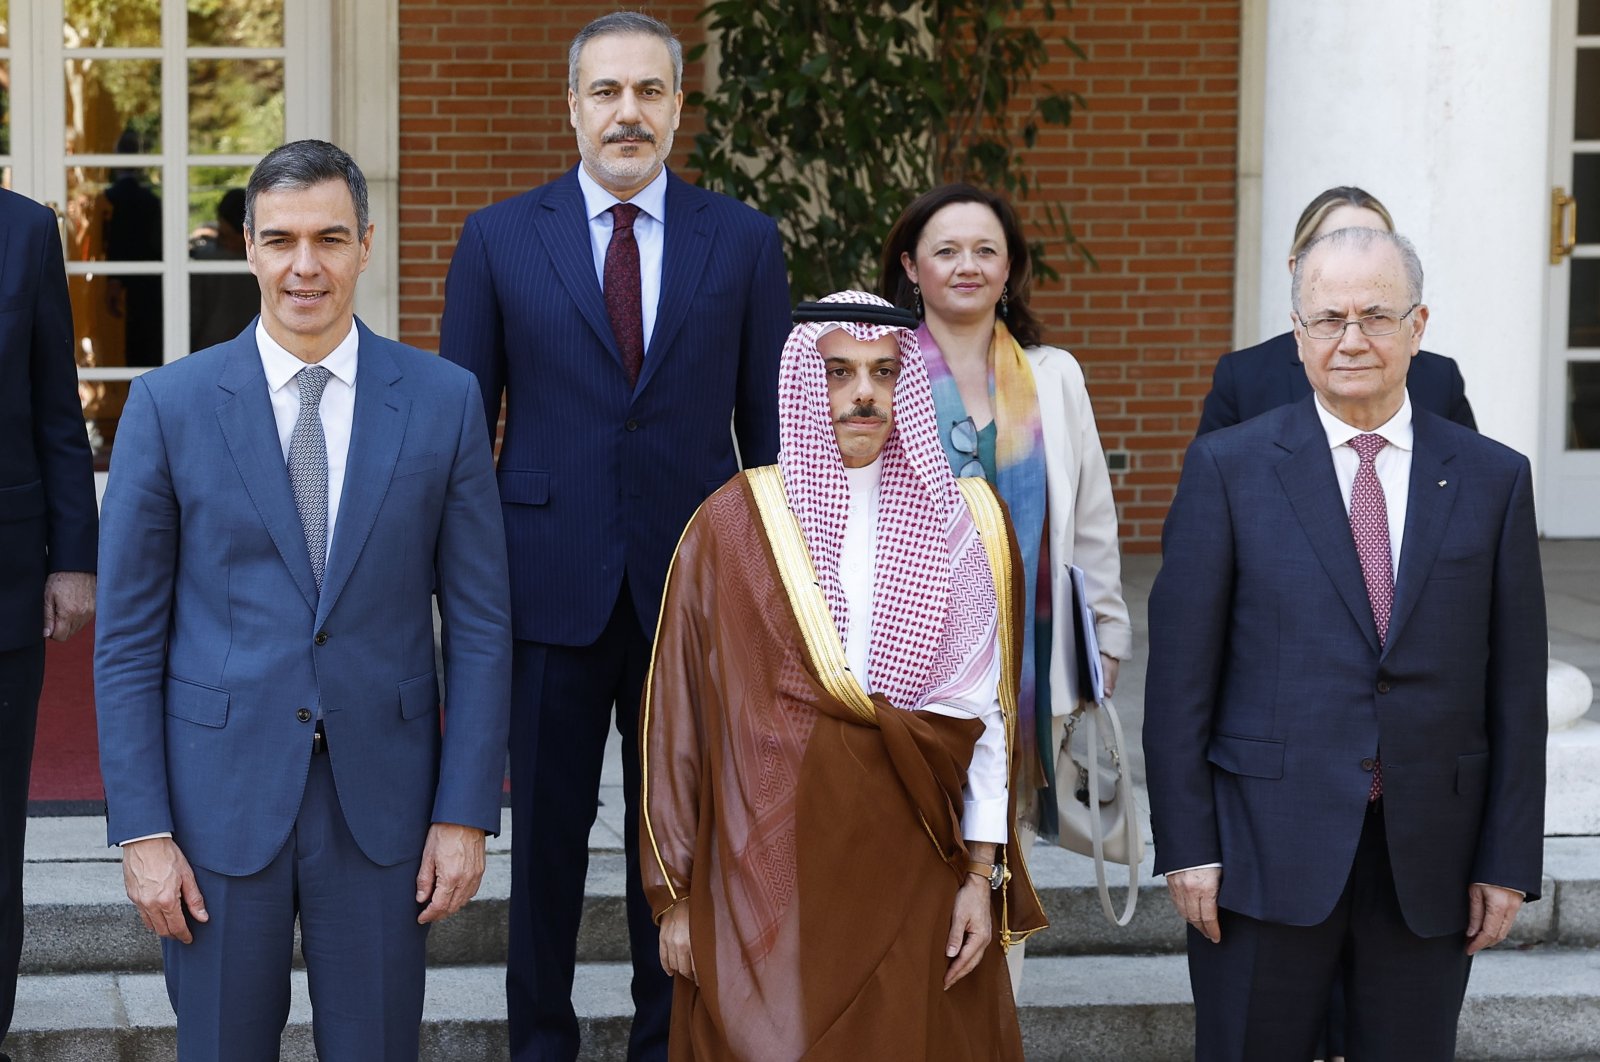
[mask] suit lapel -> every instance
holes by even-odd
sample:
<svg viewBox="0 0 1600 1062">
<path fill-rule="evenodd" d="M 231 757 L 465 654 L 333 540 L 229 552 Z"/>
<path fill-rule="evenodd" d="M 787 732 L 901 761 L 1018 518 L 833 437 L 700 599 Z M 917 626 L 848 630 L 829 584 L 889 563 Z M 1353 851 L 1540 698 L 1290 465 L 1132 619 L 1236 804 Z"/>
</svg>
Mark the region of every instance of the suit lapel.
<svg viewBox="0 0 1600 1062">
<path fill-rule="evenodd" d="M 1276 465 L 1280 481 L 1318 559 L 1374 651 L 1378 653 L 1380 646 L 1364 579 L 1325 434 L 1309 398 L 1297 403 L 1287 421 L 1278 445 L 1291 453 Z"/>
<path fill-rule="evenodd" d="M 324 577 L 318 616 L 319 625 L 325 620 L 348 581 L 388 489 L 409 418 L 410 400 L 393 386 L 403 375 L 390 350 L 392 343 L 380 338 L 357 320 L 359 334 L 358 363 L 353 420 L 344 481 L 334 533 Z"/>
<path fill-rule="evenodd" d="M 620 368 L 622 364 L 593 264 L 593 252 L 582 191 L 574 168 L 557 181 L 540 201 L 540 208 L 534 220 L 555 271 L 572 300 Z"/>
<path fill-rule="evenodd" d="M 1405 525 L 1401 547 L 1400 562 L 1387 644 L 1391 647 L 1419 599 L 1438 552 L 1458 490 L 1457 481 L 1445 471 L 1455 454 L 1438 432 L 1434 418 L 1420 410 L 1414 413 L 1414 441 Z"/>
<path fill-rule="evenodd" d="M 638 388 L 642 389 L 649 381 L 682 325 L 695 293 L 699 290 L 711 243 L 711 223 L 705 215 L 706 198 L 669 171 L 668 176 L 660 295 L 651 341 L 645 357 Z"/>
<path fill-rule="evenodd" d="M 253 327 L 231 342 L 218 383 L 225 396 L 216 411 L 219 427 L 246 490 L 307 605 L 315 612 L 318 596 L 303 529 L 294 502 Z"/>
</svg>

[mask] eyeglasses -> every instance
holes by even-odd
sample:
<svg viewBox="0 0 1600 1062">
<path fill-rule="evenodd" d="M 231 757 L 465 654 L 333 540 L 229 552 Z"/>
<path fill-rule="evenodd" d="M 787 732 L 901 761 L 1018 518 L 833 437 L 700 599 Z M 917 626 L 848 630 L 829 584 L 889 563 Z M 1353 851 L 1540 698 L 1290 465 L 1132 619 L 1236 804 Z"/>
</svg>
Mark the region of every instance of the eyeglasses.
<svg viewBox="0 0 1600 1062">
<path fill-rule="evenodd" d="M 1355 319 L 1327 316 L 1306 320 L 1302 318 L 1302 324 L 1310 338 L 1321 340 L 1341 339 L 1349 325 L 1355 324 L 1364 336 L 1374 338 L 1392 335 L 1400 330 L 1401 323 L 1420 306 L 1420 302 L 1414 304 L 1402 314 L 1398 315 L 1380 313 L 1367 315 Z"/>
<path fill-rule="evenodd" d="M 978 431 L 973 417 L 969 416 L 952 424 L 950 436 L 952 448 L 959 454 L 966 458 L 957 475 L 961 477 L 985 477 L 984 467 L 978 455 Z"/>
</svg>

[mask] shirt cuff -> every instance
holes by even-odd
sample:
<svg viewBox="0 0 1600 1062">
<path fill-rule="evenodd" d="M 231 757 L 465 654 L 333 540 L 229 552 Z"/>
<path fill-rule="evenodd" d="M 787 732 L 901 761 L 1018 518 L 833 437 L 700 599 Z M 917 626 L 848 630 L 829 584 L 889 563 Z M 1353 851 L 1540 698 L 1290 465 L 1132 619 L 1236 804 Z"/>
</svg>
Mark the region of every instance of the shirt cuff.
<svg viewBox="0 0 1600 1062">
<path fill-rule="evenodd" d="M 965 801 L 962 822 L 964 840 L 1005 844 L 1008 839 L 1007 819 L 1008 803 L 1007 796 Z"/>
<path fill-rule="evenodd" d="M 173 838 L 172 832 L 161 832 L 141 836 L 122 841 L 118 843 L 117 847 L 122 847 L 140 841 L 159 838 Z"/>
<path fill-rule="evenodd" d="M 1525 900 L 1527 895 L 1525 891 L 1506 886 L 1499 886 L 1484 882 L 1476 882 L 1473 884 L 1489 887 L 1496 888 L 1516 893 L 1517 895 Z"/>
<path fill-rule="evenodd" d="M 1221 869 L 1222 865 L 1219 861 L 1185 868 L 1171 870 L 1163 873 L 1163 876 L 1168 876 L 1193 870 L 1204 869 Z"/>
</svg>

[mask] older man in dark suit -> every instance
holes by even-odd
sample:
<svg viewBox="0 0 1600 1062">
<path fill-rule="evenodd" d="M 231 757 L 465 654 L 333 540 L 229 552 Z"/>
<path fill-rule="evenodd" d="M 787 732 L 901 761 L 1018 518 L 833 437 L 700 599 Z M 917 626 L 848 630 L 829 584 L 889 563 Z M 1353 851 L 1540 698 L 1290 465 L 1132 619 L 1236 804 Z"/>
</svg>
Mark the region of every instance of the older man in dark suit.
<svg viewBox="0 0 1600 1062">
<path fill-rule="evenodd" d="M 1528 460 L 1505 447 L 1411 404 L 1405 381 L 1426 325 L 1421 266 L 1408 242 L 1385 232 L 1343 228 L 1312 244 L 1295 268 L 1293 327 L 1314 396 L 1195 440 L 1164 533 L 1165 562 L 1150 599 L 1151 648 L 1145 739 L 1158 869 L 1187 921 L 1199 1059 L 1309 1059 L 1335 970 L 1344 963 L 1351 1057 L 1412 1062 L 1450 1059 L 1472 954 L 1503 939 L 1525 899 L 1536 899 L 1542 875 L 1545 618 Z"/>
<path fill-rule="evenodd" d="M 72 323 L 61 245 L 52 211 L 16 194 L 0 189 L 0 1042 L 4 1039 L 12 1017 L 22 938 L 22 872 L 28 791 L 38 703 L 44 672 L 44 638 L 66 641 L 88 621 L 94 610 L 97 523 L 91 456 L 76 386 Z"/>
<path fill-rule="evenodd" d="M 789 326 L 785 266 L 775 223 L 739 202 L 689 185 L 664 168 L 682 107 L 682 51 L 670 28 L 643 14 L 617 11 L 580 30 L 569 51 L 568 108 L 583 162 L 560 178 L 469 217 L 450 267 L 440 353 L 478 374 L 491 438 L 505 397 L 505 434 L 497 468 L 509 550 L 516 643 L 511 748 L 513 863 L 507 984 L 512 1058 L 571 1061 L 579 1050 L 578 1024 L 570 1000 L 591 826 L 613 703 L 623 751 L 628 906 L 636 1012 L 629 1059 L 664 1059 L 671 984 L 658 966 L 656 929 L 641 890 L 637 859 L 638 707 L 668 564 L 683 529 L 701 501 L 739 469 L 776 460 L 776 365 Z"/>
</svg>

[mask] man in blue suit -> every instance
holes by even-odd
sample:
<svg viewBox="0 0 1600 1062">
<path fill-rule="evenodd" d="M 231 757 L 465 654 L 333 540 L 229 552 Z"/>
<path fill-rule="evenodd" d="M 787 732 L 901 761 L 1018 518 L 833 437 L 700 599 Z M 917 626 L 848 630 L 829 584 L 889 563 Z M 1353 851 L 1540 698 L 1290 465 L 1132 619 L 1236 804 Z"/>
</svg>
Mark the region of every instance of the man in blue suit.
<svg viewBox="0 0 1600 1062">
<path fill-rule="evenodd" d="M 56 218 L 51 211 L 15 193 L 0 189 L 0 1041 L 4 1040 L 12 1019 L 23 932 L 22 876 L 29 782 L 38 706 L 44 675 L 45 638 L 65 642 L 90 619 L 94 606 L 97 523 L 91 456 L 76 384 L 71 311 Z"/>
<path fill-rule="evenodd" d="M 1336 968 L 1344 964 L 1350 1057 L 1413 1062 L 1450 1059 L 1472 954 L 1503 939 L 1524 899 L 1536 899 L 1541 881 L 1545 716 L 1545 617 L 1528 460 L 1503 446 L 1412 404 L 1405 381 L 1426 325 L 1421 266 L 1408 242 L 1384 231 L 1342 228 L 1312 245 L 1296 266 L 1293 317 L 1299 353 L 1315 395 L 1192 443 L 1164 534 L 1164 564 L 1151 594 L 1145 742 L 1157 867 L 1187 921 L 1198 1059 L 1309 1059 Z"/>
<path fill-rule="evenodd" d="M 267 155 L 247 184 L 247 253 L 261 290 L 261 316 L 238 337 L 136 379 L 120 423 L 105 504 L 95 681 L 110 841 L 123 847 L 126 887 L 144 922 L 161 936 L 181 1062 L 275 1060 L 288 1009 L 293 928 L 299 919 L 319 1056 L 344 1062 L 414 1062 L 418 1055 L 427 926 L 459 909 L 478 889 L 487 833 L 499 830 L 509 691 L 510 637 L 504 541 L 476 380 L 441 359 L 378 337 L 353 317 L 353 296 L 373 241 L 364 177 L 346 153 L 322 141 L 295 141 Z M 443 623 L 446 708 L 441 719 L 433 618 L 435 596 Z"/>
<path fill-rule="evenodd" d="M 467 220 L 448 275 L 440 352 L 478 375 L 488 438 L 493 438 L 505 398 L 505 428 L 497 471 L 511 564 L 515 660 L 511 745 L 513 860 L 507 988 L 513 1059 L 573 1060 L 580 1045 L 570 998 L 591 828 L 613 703 L 622 743 L 628 914 L 636 1012 L 628 1058 L 664 1059 L 671 984 L 657 963 L 657 934 L 640 885 L 637 844 L 638 708 L 669 560 L 696 506 L 740 467 L 776 460 L 776 366 L 788 328 L 787 286 L 779 236 L 773 221 L 731 199 L 690 186 L 664 168 L 681 112 L 682 50 L 669 28 L 647 15 L 618 11 L 580 30 L 569 51 L 568 103 L 582 163 L 553 182 L 478 212 Z"/>
</svg>

